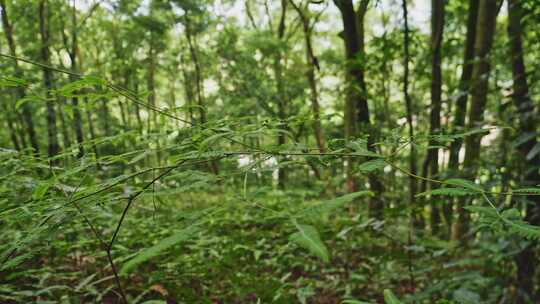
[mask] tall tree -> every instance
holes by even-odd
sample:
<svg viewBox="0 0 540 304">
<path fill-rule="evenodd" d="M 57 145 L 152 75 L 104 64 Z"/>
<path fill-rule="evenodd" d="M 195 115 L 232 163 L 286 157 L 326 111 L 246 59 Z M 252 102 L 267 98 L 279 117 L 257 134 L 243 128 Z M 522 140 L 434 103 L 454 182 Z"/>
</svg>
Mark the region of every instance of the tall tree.
<svg viewBox="0 0 540 304">
<path fill-rule="evenodd" d="M 312 33 L 313 27 L 310 20 L 307 6 L 309 3 L 308 1 L 304 9 L 294 3 L 294 0 L 290 0 L 291 4 L 297 12 L 301 20 L 303 29 L 304 38 L 306 53 L 306 61 L 307 67 L 306 76 L 310 89 L 311 106 L 313 113 L 313 129 L 315 138 L 319 151 L 323 153 L 325 152 L 325 139 L 324 132 L 321 125 L 320 114 L 319 94 L 315 74 L 315 68 L 319 69 L 318 59 L 314 54 L 312 40 Z"/>
<path fill-rule="evenodd" d="M 431 52 L 432 60 L 431 64 L 432 68 L 431 95 L 430 126 L 430 134 L 434 135 L 440 132 L 441 124 L 441 99 L 442 89 L 441 56 L 441 50 L 443 38 L 444 22 L 444 8 L 445 4 L 444 0 L 431 0 L 432 7 L 431 20 Z M 427 162 L 430 168 L 430 178 L 437 178 L 439 170 L 439 150 L 437 147 L 437 142 L 432 138 L 429 142 L 429 147 L 427 153 Z M 436 204 L 431 204 L 430 208 L 430 225 L 433 233 L 437 233 L 440 222 L 440 218 L 439 209 Z M 451 204 L 449 208 L 445 208 L 444 216 L 450 225 L 451 211 Z M 438 188 L 438 183 L 431 183 L 431 189 Z"/>
<path fill-rule="evenodd" d="M 48 156 L 52 157 L 58 154 L 59 148 L 57 136 L 56 115 L 56 111 L 54 106 L 53 97 L 51 93 L 53 88 L 52 71 L 46 67 L 42 67 L 43 75 L 43 80 L 46 91 L 47 125 L 48 139 Z M 50 64 L 49 37 L 49 8 L 47 0 L 39 0 L 39 26 L 41 38 L 41 59 L 44 64 L 48 65 Z"/>
<path fill-rule="evenodd" d="M 287 118 L 287 104 L 288 104 L 283 77 L 283 72 L 281 60 L 282 60 L 282 52 L 280 47 L 273 58 L 273 66 L 276 82 L 276 93 L 277 100 L 276 100 L 278 111 L 277 113 L 281 129 L 288 129 Z M 281 0 L 281 11 L 277 33 L 277 38 L 279 42 L 282 42 L 285 36 L 287 7 L 288 1 L 286 0 Z M 287 178 L 287 173 L 284 167 L 278 166 L 278 188 L 284 189 Z M 277 142 L 280 147 L 286 144 L 286 136 L 284 132 L 279 132 L 277 136 Z M 283 159 L 279 161 L 285 160 Z"/>
<path fill-rule="evenodd" d="M 78 47 L 78 31 L 77 16 L 77 12 L 75 4 L 75 0 L 73 0 L 72 4 L 71 21 L 71 48 L 65 45 L 69 55 L 71 63 L 71 70 L 74 74 L 78 72 L 77 61 L 77 57 L 79 52 Z M 84 154 L 84 138 L 82 126 L 82 122 L 81 115 L 79 107 L 79 102 L 76 94 L 72 97 L 73 125 L 78 146 L 78 152 L 77 157 L 82 157 Z M 73 74 L 70 74 L 70 81 L 75 81 L 77 77 Z M 66 42 L 66 39 L 63 40 Z"/>
<path fill-rule="evenodd" d="M 458 86 L 457 99 L 454 108 L 452 133 L 458 133 L 462 131 L 465 125 L 465 121 L 467 108 L 468 99 L 471 83 L 473 68 L 474 48 L 476 37 L 476 26 L 478 14 L 478 10 L 479 0 L 469 0 L 464 55 L 461 74 Z M 450 145 L 448 168 L 450 174 L 455 175 L 458 173 L 459 165 L 459 154 L 462 147 L 463 140 L 460 138 L 456 138 Z M 452 198 L 447 203 L 445 214 L 449 214 L 452 209 L 455 202 Z M 453 217 L 448 217 L 447 221 L 451 221 Z"/>
<path fill-rule="evenodd" d="M 521 22 L 523 15 L 520 1 L 516 0 L 508 0 L 508 31 L 513 81 L 513 91 L 512 98 L 517 111 L 517 117 L 519 125 L 519 133 L 522 136 L 526 135 L 528 139 L 517 147 L 517 151 L 521 158 L 521 163 L 524 165 L 525 171 L 521 176 L 520 185 L 527 186 L 534 186 L 540 184 L 540 176 L 539 172 L 540 164 L 540 155 L 533 150 L 539 145 L 536 138 L 537 120 L 536 118 L 537 114 L 533 101 L 530 96 L 526 70 L 523 56 L 522 35 L 522 29 Z M 534 280 L 536 261 L 535 253 L 532 247 L 534 244 L 527 244 L 523 250 L 516 256 L 517 272 L 517 282 L 520 289 L 518 303 L 526 303 L 539 300 L 533 296 L 534 287 Z M 526 196 L 526 214 L 525 219 L 531 224 L 536 225 L 540 225 L 540 196 Z"/>
<path fill-rule="evenodd" d="M 411 174 L 409 177 L 409 203 L 412 210 L 412 215 L 411 219 L 416 225 L 420 225 L 423 221 L 421 215 L 417 214 L 416 196 L 417 188 L 417 180 L 413 177 L 417 172 L 417 154 L 414 142 L 413 110 L 411 97 L 410 97 L 408 89 L 409 83 L 409 63 L 410 59 L 409 48 L 410 39 L 409 35 L 408 18 L 408 9 L 406 0 L 402 0 L 402 8 L 404 24 L 404 30 L 403 47 L 404 51 L 403 62 L 404 69 L 403 80 L 403 92 L 406 108 L 406 119 L 408 128 L 408 132 L 410 144 L 409 165 L 409 170 Z"/>
<path fill-rule="evenodd" d="M 344 112 L 345 126 L 345 136 L 346 140 L 350 140 L 356 136 L 358 129 L 363 133 L 368 135 L 367 148 L 371 151 L 375 151 L 375 134 L 370 121 L 369 108 L 367 100 L 367 93 L 364 72 L 365 53 L 364 46 L 364 18 L 369 4 L 369 0 L 364 0 L 359 2 L 359 6 L 356 12 L 352 0 L 334 0 L 334 2 L 339 9 L 342 17 L 343 29 L 342 36 L 344 40 L 347 63 L 346 78 L 347 86 Z M 369 205 L 370 215 L 381 218 L 382 216 L 383 207 L 380 195 L 383 191 L 383 185 L 379 179 L 374 173 L 370 173 L 368 177 L 370 189 L 377 194 L 370 200 Z M 357 187 L 353 173 L 353 162 L 350 157 L 346 162 L 347 188 L 349 192 L 355 191 Z"/>
<path fill-rule="evenodd" d="M 0 0 L 0 8 L 2 9 L 2 13 L 1 13 L 3 30 L 8 44 L 10 54 L 13 58 L 17 56 L 16 46 L 14 37 L 13 32 L 13 28 L 10 21 L 8 13 L 7 6 L 4 0 Z M 35 154 L 39 154 L 39 144 L 36 133 L 33 119 L 32 114 L 32 110 L 29 104 L 24 103 L 22 107 L 22 113 L 23 119 L 25 126 L 30 142 Z M 19 66 L 17 60 L 13 60 L 13 65 L 16 77 L 21 78 L 23 77 L 23 73 L 21 68 Z M 26 93 L 24 87 L 20 86 L 16 89 L 17 98 L 21 99 L 25 97 Z"/>
<path fill-rule="evenodd" d="M 471 104 L 468 119 L 468 123 L 467 127 L 470 129 L 481 127 L 484 121 L 484 113 L 487 101 L 488 88 L 490 71 L 490 60 L 489 56 L 492 46 L 499 6 L 498 1 L 490 0 L 479 0 L 479 6 L 474 53 L 476 60 L 473 67 L 473 71 L 471 80 L 472 84 Z M 465 152 L 464 166 L 467 170 L 466 175 L 467 178 L 474 178 L 477 172 L 480 152 L 480 143 L 482 136 L 480 132 L 466 137 L 465 142 L 466 154 Z M 458 219 L 454 231 L 454 239 L 463 240 L 463 236 L 468 231 L 469 219 L 468 213 L 463 209 L 466 199 L 460 199 L 458 202 Z"/>
</svg>

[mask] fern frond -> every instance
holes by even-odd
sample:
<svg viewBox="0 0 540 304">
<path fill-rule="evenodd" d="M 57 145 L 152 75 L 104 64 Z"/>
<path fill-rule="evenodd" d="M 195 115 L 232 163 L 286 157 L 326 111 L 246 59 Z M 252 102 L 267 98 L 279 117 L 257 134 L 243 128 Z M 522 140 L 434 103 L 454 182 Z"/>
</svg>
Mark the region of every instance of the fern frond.
<svg viewBox="0 0 540 304">
<path fill-rule="evenodd" d="M 329 261 L 329 255 L 328 251 L 326 247 L 320 238 L 319 234 L 316 228 L 310 225 L 301 225 L 294 222 L 295 225 L 298 230 L 298 232 L 293 233 L 289 238 L 289 240 L 295 243 L 308 250 L 309 252 L 327 262 Z"/>
</svg>

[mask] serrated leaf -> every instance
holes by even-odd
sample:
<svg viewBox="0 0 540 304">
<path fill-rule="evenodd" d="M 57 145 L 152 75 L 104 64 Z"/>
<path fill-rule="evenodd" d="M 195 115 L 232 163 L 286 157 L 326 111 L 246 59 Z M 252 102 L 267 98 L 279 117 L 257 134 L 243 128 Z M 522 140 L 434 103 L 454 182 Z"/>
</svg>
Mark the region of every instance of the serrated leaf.
<svg viewBox="0 0 540 304">
<path fill-rule="evenodd" d="M 157 244 L 145 249 L 140 252 L 132 259 L 125 263 L 121 269 L 120 274 L 124 275 L 128 273 L 132 270 L 138 265 L 158 255 L 165 250 L 178 243 L 186 240 L 193 236 L 200 229 L 194 226 L 190 226 L 162 240 Z"/>
<path fill-rule="evenodd" d="M 386 288 L 383 292 L 384 298 L 386 304 L 402 304 L 402 303 L 395 295 L 391 290 L 387 289 Z"/>
<path fill-rule="evenodd" d="M 383 168 L 388 164 L 382 159 L 375 159 L 363 163 L 359 165 L 358 170 L 363 173 L 369 173 Z"/>
<path fill-rule="evenodd" d="M 492 207 L 478 206 L 464 206 L 463 208 L 468 211 L 470 212 L 479 213 L 477 214 L 493 217 L 498 217 L 497 211 L 493 208 Z"/>
<path fill-rule="evenodd" d="M 300 225 L 295 222 L 295 225 L 298 231 L 292 234 L 289 238 L 289 240 L 295 243 L 308 250 L 309 252 L 327 262 L 329 261 L 329 255 L 328 251 L 326 247 L 323 243 L 316 228 L 310 225 Z"/>
<path fill-rule="evenodd" d="M 477 185 L 473 182 L 468 180 L 457 178 L 454 178 L 446 180 L 443 183 L 456 186 L 464 188 L 478 192 L 483 192 L 483 190 L 481 187 Z"/>
<path fill-rule="evenodd" d="M 540 227 L 532 225 L 528 223 L 521 221 L 516 221 L 506 220 L 505 218 L 505 222 L 509 227 L 511 232 L 515 233 L 527 239 L 539 241 L 540 239 Z"/>
</svg>

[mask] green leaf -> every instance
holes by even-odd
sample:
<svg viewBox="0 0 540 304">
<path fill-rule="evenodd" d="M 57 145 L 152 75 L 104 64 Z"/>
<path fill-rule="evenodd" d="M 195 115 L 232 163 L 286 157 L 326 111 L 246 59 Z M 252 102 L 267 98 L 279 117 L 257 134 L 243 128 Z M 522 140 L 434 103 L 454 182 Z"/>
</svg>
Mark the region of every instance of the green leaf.
<svg viewBox="0 0 540 304">
<path fill-rule="evenodd" d="M 526 156 L 526 159 L 529 160 L 533 159 L 540 151 L 540 142 L 537 142 L 534 147 L 530 150 Z"/>
<path fill-rule="evenodd" d="M 480 206 L 464 206 L 463 208 L 468 211 L 471 212 L 478 213 L 478 214 L 490 217 L 494 217 L 494 218 L 498 217 L 498 213 L 497 212 L 494 208 L 490 207 Z"/>
<path fill-rule="evenodd" d="M 151 247 L 145 249 L 140 252 L 132 259 L 125 263 L 120 272 L 121 275 L 125 275 L 132 270 L 138 265 L 160 254 L 161 252 L 178 243 L 186 240 L 193 236 L 200 229 L 195 226 L 190 226 L 162 240 L 157 244 Z"/>
<path fill-rule="evenodd" d="M 27 86 L 28 84 L 28 82 L 26 80 L 19 78 L 11 76 L 4 76 L 0 77 L 0 87 L 18 87 Z"/>
<path fill-rule="evenodd" d="M 370 304 L 372 303 L 368 302 L 358 300 L 350 299 L 346 299 L 341 302 L 341 304 Z"/>
<path fill-rule="evenodd" d="M 369 191 L 357 191 L 359 192 L 350 193 L 334 199 L 327 201 L 322 202 L 316 205 L 308 207 L 302 210 L 294 215 L 295 218 L 310 219 L 317 219 L 321 217 L 321 216 L 339 208 L 340 208 L 356 199 L 356 198 L 364 196 L 374 196 L 373 192 Z"/>
<path fill-rule="evenodd" d="M 383 159 L 375 159 L 362 163 L 358 168 L 358 170 L 363 173 L 370 173 L 370 172 L 384 168 L 387 164 L 386 163 Z"/>
<path fill-rule="evenodd" d="M 513 221 L 505 219 L 505 223 L 507 223 L 509 227 L 511 232 L 515 233 L 525 238 L 532 240 L 540 241 L 540 227 L 532 225 L 522 221 Z"/>
<path fill-rule="evenodd" d="M 483 192 L 483 189 L 479 186 L 474 183 L 474 182 L 467 180 L 458 178 L 455 178 L 451 179 L 445 180 L 445 184 L 448 184 L 460 187 L 478 192 Z"/>
<path fill-rule="evenodd" d="M 69 97 L 76 95 L 76 91 L 86 88 L 97 86 L 102 86 L 106 85 L 106 81 L 98 77 L 92 76 L 85 76 L 80 79 L 69 83 L 63 86 L 58 90 L 60 94 L 64 96 Z"/>
<path fill-rule="evenodd" d="M 520 189 L 516 189 L 512 190 L 512 192 L 517 193 L 537 194 L 540 194 L 540 188 L 522 188 Z"/>
<path fill-rule="evenodd" d="M 44 183 L 40 183 L 34 190 L 32 194 L 32 198 L 35 200 L 39 200 L 43 198 L 46 194 L 50 187 L 50 183 L 46 182 Z"/>
<path fill-rule="evenodd" d="M 36 96 L 27 96 L 17 100 L 15 106 L 16 110 L 19 110 L 25 104 L 29 102 L 38 102 L 42 100 L 40 97 Z"/>
<path fill-rule="evenodd" d="M 513 144 L 513 146 L 514 148 L 518 147 L 532 139 L 536 137 L 536 132 L 525 132 L 527 133 L 522 133 L 515 141 Z"/>
<path fill-rule="evenodd" d="M 327 262 L 329 261 L 329 255 L 328 251 L 326 247 L 321 240 L 318 232 L 314 226 L 308 225 L 300 225 L 294 221 L 295 226 L 299 231 L 294 233 L 289 237 L 289 240 L 295 243 L 308 250 L 309 252 Z"/>
<path fill-rule="evenodd" d="M 461 288 L 455 291 L 454 291 L 452 295 L 454 300 L 458 302 L 458 303 L 467 304 L 473 304 L 480 303 L 481 301 L 480 297 L 478 294 L 471 291 L 467 289 Z"/>
<path fill-rule="evenodd" d="M 429 191 L 424 192 L 417 194 L 418 197 L 427 196 L 429 195 L 434 196 L 449 196 L 453 197 L 460 196 L 464 196 L 478 194 L 476 193 L 478 192 L 467 189 L 459 188 L 446 188 L 442 187 L 444 188 L 440 188 Z"/>
<path fill-rule="evenodd" d="M 391 290 L 387 289 L 386 288 L 383 292 L 384 298 L 386 304 L 402 304 L 402 303 L 394 294 Z"/>
</svg>

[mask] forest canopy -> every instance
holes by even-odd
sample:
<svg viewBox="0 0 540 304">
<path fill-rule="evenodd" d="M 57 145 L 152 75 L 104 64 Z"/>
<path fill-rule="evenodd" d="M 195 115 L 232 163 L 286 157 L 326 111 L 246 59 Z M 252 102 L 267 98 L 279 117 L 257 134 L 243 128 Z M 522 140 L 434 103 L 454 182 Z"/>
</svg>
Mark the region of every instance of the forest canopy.
<svg viewBox="0 0 540 304">
<path fill-rule="evenodd" d="M 440 303 L 540 303 L 540 144 L 537 132 L 540 113 L 540 2 L 533 0 L 0 0 L 0 303 Z"/>
</svg>

